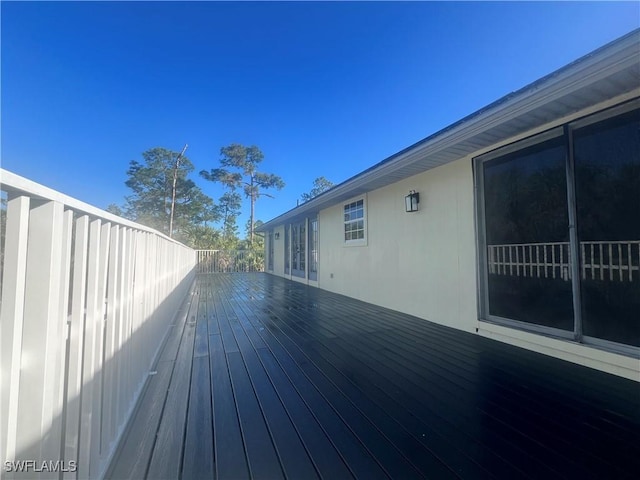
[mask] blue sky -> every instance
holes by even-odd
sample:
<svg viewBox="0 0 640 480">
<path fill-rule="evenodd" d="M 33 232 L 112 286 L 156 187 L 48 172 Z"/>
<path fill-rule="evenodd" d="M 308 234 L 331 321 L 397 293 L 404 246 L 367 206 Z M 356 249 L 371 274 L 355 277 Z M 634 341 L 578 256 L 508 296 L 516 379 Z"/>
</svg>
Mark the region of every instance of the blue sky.
<svg viewBox="0 0 640 480">
<path fill-rule="evenodd" d="M 640 8 L 637 2 L 507 2 L 347 2 L 1 2 L 1 33 L 2 167 L 101 208 L 124 201 L 126 172 L 130 160 L 139 160 L 143 151 L 158 145 L 178 151 L 188 142 L 187 155 L 198 171 L 217 167 L 220 148 L 231 143 L 260 146 L 265 155 L 262 170 L 282 176 L 288 186 L 273 198 L 258 201 L 256 217 L 265 221 L 295 206 L 297 197 L 311 188 L 314 178 L 322 175 L 338 183 L 478 109 L 640 26 Z M 205 193 L 216 199 L 223 193 L 222 188 L 193 175 Z"/>
</svg>

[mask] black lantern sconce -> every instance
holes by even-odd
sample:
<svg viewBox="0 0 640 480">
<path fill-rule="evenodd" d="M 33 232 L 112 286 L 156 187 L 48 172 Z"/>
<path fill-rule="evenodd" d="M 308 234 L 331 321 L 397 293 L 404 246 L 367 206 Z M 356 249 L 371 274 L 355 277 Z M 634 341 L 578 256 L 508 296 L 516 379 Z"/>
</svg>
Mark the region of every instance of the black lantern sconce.
<svg viewBox="0 0 640 480">
<path fill-rule="evenodd" d="M 405 198 L 405 206 L 406 212 L 414 212 L 418 211 L 419 197 L 419 193 L 411 190 Z"/>
<path fill-rule="evenodd" d="M 278 240 L 280 236 L 280 233 L 279 232 L 275 232 L 274 236 L 276 241 L 277 240 Z"/>
</svg>

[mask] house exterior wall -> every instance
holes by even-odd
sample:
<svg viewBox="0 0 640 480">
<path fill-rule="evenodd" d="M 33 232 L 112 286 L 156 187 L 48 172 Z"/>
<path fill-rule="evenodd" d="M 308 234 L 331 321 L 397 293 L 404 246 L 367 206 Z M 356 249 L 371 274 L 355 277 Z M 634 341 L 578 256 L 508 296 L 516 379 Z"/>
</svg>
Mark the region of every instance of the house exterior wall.
<svg viewBox="0 0 640 480">
<path fill-rule="evenodd" d="M 478 266 L 473 158 L 499 147 L 640 96 L 640 88 L 610 101 L 586 109 L 458 160 L 319 211 L 319 263 L 318 282 L 309 282 L 322 288 L 458 329 L 470 332 L 635 380 L 640 382 L 640 363 L 638 359 L 594 347 L 481 321 L 478 312 Z M 344 239 L 344 205 L 362 198 L 365 203 L 366 237 L 363 245 L 346 245 Z M 282 236 L 276 243 L 274 274 L 284 276 L 284 227 L 279 227 Z M 410 189 L 420 193 L 419 212 L 405 213 L 404 200 Z"/>
<path fill-rule="evenodd" d="M 283 277 L 284 269 L 284 225 L 280 225 L 274 229 L 274 247 L 273 250 L 274 254 L 273 271 L 268 273 L 278 273 Z M 278 235 L 276 240 L 275 236 Z"/>
<path fill-rule="evenodd" d="M 349 246 L 344 244 L 343 211 L 342 203 L 320 213 L 320 251 L 322 256 L 319 283 L 322 288 L 460 329 L 470 331 L 475 327 L 470 320 L 475 313 L 475 253 L 473 199 L 473 179 L 470 161 L 461 160 L 368 193 L 365 197 L 366 244 L 362 246 Z M 409 190 L 420 192 L 419 211 L 411 213 L 405 213 L 404 200 Z"/>
</svg>

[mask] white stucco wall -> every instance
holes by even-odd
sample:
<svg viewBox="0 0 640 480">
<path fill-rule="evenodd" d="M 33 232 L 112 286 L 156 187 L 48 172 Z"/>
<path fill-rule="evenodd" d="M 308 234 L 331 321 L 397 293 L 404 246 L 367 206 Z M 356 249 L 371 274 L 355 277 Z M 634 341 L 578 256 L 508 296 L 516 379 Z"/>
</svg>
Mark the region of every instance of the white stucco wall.
<svg viewBox="0 0 640 480">
<path fill-rule="evenodd" d="M 365 197 L 365 210 L 367 222 L 367 241 L 365 246 L 347 246 L 343 239 L 343 204 L 337 205 L 320 213 L 320 250 L 322 258 L 319 279 L 319 287 L 468 331 L 475 329 L 475 256 L 472 162 L 461 160 L 369 193 Z M 404 200 L 410 189 L 420 193 L 419 212 L 405 213 Z"/>
</svg>

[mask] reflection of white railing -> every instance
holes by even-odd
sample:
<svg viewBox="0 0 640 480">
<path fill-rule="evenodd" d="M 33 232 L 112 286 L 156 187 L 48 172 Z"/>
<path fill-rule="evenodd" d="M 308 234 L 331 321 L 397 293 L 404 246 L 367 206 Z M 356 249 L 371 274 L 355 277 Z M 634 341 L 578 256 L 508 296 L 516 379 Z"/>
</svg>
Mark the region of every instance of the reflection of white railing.
<svg viewBox="0 0 640 480">
<path fill-rule="evenodd" d="M 66 473 L 64 478 L 98 478 L 102 477 L 141 392 L 163 340 L 193 277 L 195 255 L 193 250 L 151 229 L 115 216 L 6 171 L 0 169 L 1 190 L 7 192 L 5 242 L 0 313 L 1 370 L 0 435 L 2 469 L 10 462 L 24 460 L 35 461 L 38 467 L 45 461 L 76 473 Z"/>
<path fill-rule="evenodd" d="M 568 281 L 571 277 L 570 243 L 566 242 L 555 242 L 551 243 L 539 243 L 492 245 L 487 246 L 489 274 L 510 275 L 541 278 L 560 278 Z M 631 281 L 640 279 L 640 275 L 632 272 L 640 272 L 640 241 L 601 241 L 597 242 L 580 242 L 580 266 L 582 274 L 582 279 L 617 281 Z"/>
<path fill-rule="evenodd" d="M 263 251 L 251 250 L 197 250 L 197 273 L 227 273 L 250 272 L 260 272 L 264 271 L 264 255 Z"/>
</svg>

